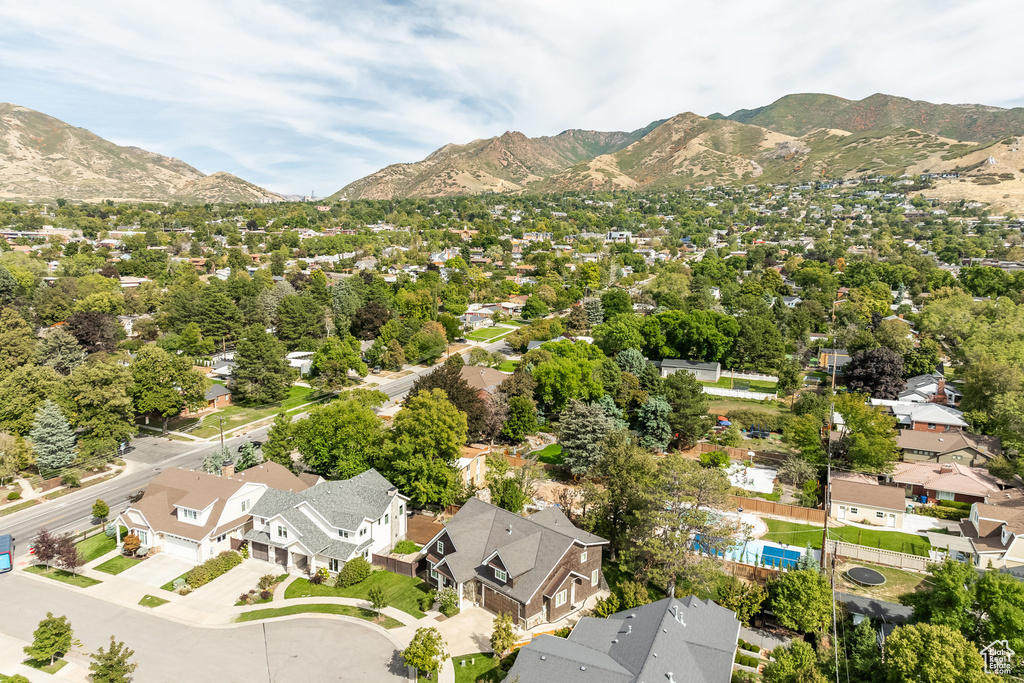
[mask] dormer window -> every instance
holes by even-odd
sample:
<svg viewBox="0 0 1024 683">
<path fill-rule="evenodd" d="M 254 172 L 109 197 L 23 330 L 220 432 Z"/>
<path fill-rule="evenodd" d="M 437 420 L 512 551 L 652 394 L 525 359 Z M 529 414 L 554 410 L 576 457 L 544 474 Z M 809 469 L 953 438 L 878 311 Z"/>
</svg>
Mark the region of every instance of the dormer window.
<svg viewBox="0 0 1024 683">
<path fill-rule="evenodd" d="M 188 509 L 182 508 L 181 510 L 182 514 L 182 518 L 186 520 L 191 520 L 193 521 L 198 520 L 199 513 L 195 510 Z"/>
<path fill-rule="evenodd" d="M 246 499 L 241 502 L 241 510 L 243 513 L 249 510 L 251 506 L 251 504 L 250 500 Z"/>
<path fill-rule="evenodd" d="M 284 539 L 288 539 L 288 531 L 286 527 L 282 526 L 277 526 L 277 534 L 278 538 Z"/>
<path fill-rule="evenodd" d="M 507 572 L 494 568 L 494 576 L 497 581 L 501 582 L 505 582 L 507 579 Z"/>
<path fill-rule="evenodd" d="M 344 538 L 348 538 L 349 536 L 349 532 L 345 530 L 339 529 L 338 532 L 340 537 Z"/>
</svg>

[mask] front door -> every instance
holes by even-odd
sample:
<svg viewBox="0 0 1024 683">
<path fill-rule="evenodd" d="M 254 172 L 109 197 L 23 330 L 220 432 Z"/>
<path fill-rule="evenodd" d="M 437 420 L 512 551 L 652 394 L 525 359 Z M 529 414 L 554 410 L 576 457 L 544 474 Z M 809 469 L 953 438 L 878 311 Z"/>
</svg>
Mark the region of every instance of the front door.
<svg viewBox="0 0 1024 683">
<path fill-rule="evenodd" d="M 287 568 L 288 564 L 288 550 L 280 548 L 275 548 L 275 555 L 276 563 L 279 564 L 283 567 Z"/>
<path fill-rule="evenodd" d="M 896 525 L 896 515 L 891 513 L 888 516 L 888 527 L 895 527 Z"/>
<path fill-rule="evenodd" d="M 838 519 L 842 519 L 841 520 L 846 518 L 846 507 L 841 505 L 838 510 Z"/>
</svg>

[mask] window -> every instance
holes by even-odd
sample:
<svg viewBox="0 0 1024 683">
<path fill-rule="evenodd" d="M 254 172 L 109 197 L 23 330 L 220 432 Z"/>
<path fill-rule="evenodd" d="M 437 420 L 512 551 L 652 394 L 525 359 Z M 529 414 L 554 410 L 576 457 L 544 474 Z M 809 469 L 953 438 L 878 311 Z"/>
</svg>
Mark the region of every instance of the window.
<svg viewBox="0 0 1024 683">
<path fill-rule="evenodd" d="M 928 423 L 927 427 L 929 430 L 933 430 L 936 429 L 936 424 L 934 423 Z"/>
<path fill-rule="evenodd" d="M 955 494 L 951 492 L 943 491 L 937 491 L 937 499 L 940 500 L 951 501 L 955 500 Z"/>
<path fill-rule="evenodd" d="M 879 511 L 876 511 L 876 518 L 882 519 L 883 517 L 884 519 L 884 513 Z"/>
<path fill-rule="evenodd" d="M 345 530 L 339 529 L 338 531 L 339 537 L 346 538 L 350 537 L 349 536 L 349 532 Z"/>
<path fill-rule="evenodd" d="M 198 512 L 194 510 L 186 509 L 183 508 L 182 511 L 184 519 L 191 520 L 198 520 Z"/>
<path fill-rule="evenodd" d="M 389 515 L 387 514 L 385 514 L 384 519 L 384 523 L 385 525 L 389 524 Z"/>
<path fill-rule="evenodd" d="M 367 532 L 367 528 L 364 527 L 359 530 L 359 535 L 360 537 L 364 536 Z"/>
<path fill-rule="evenodd" d="M 331 572 L 336 573 L 340 571 L 341 566 L 341 562 L 337 559 L 330 558 L 328 562 L 328 570 Z"/>
<path fill-rule="evenodd" d="M 243 513 L 249 510 L 251 506 L 251 502 L 247 499 L 248 500 L 243 500 L 241 504 L 241 510 Z"/>
<path fill-rule="evenodd" d="M 858 514 L 858 508 L 854 507 L 850 507 L 849 510 L 851 514 Z"/>
<path fill-rule="evenodd" d="M 433 564 L 431 564 L 430 567 L 430 577 L 435 580 L 437 580 L 439 576 L 435 569 Z"/>
<path fill-rule="evenodd" d="M 227 534 L 222 534 L 216 538 L 216 543 L 222 543 L 227 538 Z"/>
<path fill-rule="evenodd" d="M 593 569 L 591 577 L 591 586 L 593 587 L 598 585 L 599 581 L 599 569 Z"/>
<path fill-rule="evenodd" d="M 400 515 L 404 515 L 404 504 L 399 506 L 399 513 Z"/>
<path fill-rule="evenodd" d="M 139 536 L 140 543 L 144 545 L 148 543 L 148 535 L 147 531 L 143 530 L 138 530 L 137 532 L 138 538 Z"/>
<path fill-rule="evenodd" d="M 439 540 L 436 545 L 437 551 L 440 555 L 444 553 L 444 542 Z"/>
<path fill-rule="evenodd" d="M 278 538 L 287 539 L 288 537 L 288 532 L 286 527 L 282 526 L 277 526 L 277 534 Z"/>
<path fill-rule="evenodd" d="M 580 561 L 581 563 L 586 562 L 588 557 L 588 553 L 587 551 L 583 551 L 580 556 Z"/>
<path fill-rule="evenodd" d="M 494 576 L 497 581 L 504 582 L 507 580 L 507 572 L 494 568 Z"/>
<path fill-rule="evenodd" d="M 563 590 L 556 594 L 555 599 L 555 607 L 559 607 L 565 604 L 567 600 L 567 590 Z"/>
</svg>

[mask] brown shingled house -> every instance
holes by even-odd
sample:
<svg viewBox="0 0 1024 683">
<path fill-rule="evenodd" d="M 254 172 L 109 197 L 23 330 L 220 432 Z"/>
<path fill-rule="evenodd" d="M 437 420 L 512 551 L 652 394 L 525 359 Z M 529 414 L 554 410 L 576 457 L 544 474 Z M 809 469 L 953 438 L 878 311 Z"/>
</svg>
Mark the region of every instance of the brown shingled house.
<svg viewBox="0 0 1024 683">
<path fill-rule="evenodd" d="M 830 516 L 836 519 L 865 524 L 901 529 L 906 506 L 905 493 L 902 487 L 889 486 L 844 480 L 833 480 L 830 484 L 830 495 L 831 505 Z"/>
</svg>

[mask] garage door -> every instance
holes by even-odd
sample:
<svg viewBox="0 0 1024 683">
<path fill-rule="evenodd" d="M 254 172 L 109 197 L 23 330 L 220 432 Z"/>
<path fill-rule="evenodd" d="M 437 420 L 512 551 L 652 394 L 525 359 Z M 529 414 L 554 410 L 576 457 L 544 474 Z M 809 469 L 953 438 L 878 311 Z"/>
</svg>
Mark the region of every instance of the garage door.
<svg viewBox="0 0 1024 683">
<path fill-rule="evenodd" d="M 254 559 L 268 561 L 269 556 L 268 549 L 268 545 L 254 542 L 251 545 Z"/>
<path fill-rule="evenodd" d="M 164 552 L 170 555 L 184 559 L 194 563 L 198 561 L 197 544 L 187 540 L 165 535 L 164 540 Z"/>
</svg>

